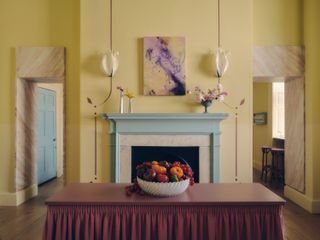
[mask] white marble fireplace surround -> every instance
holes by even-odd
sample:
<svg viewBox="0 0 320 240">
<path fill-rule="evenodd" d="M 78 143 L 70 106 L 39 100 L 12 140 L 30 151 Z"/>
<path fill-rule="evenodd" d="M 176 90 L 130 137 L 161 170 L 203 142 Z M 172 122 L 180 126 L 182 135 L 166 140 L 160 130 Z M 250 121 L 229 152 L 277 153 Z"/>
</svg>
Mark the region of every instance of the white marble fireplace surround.
<svg viewBox="0 0 320 240">
<path fill-rule="evenodd" d="M 118 182 L 127 183 L 131 181 L 131 152 L 132 146 L 176 146 L 178 147 L 199 146 L 199 182 L 205 183 L 208 182 L 219 182 L 220 178 L 220 121 L 226 118 L 229 114 L 225 113 L 210 113 L 206 114 L 200 113 L 144 113 L 122 114 L 112 114 L 102 113 L 102 118 L 110 121 L 111 147 L 111 160 L 112 164 L 111 168 L 112 182 Z"/>
<path fill-rule="evenodd" d="M 199 147 L 199 182 L 206 183 L 210 182 L 210 147 L 210 135 L 127 135 L 125 134 L 120 136 L 120 154 L 121 158 L 120 165 L 120 182 L 131 182 L 131 152 L 132 146 L 160 146 L 189 147 L 194 146 Z"/>
</svg>

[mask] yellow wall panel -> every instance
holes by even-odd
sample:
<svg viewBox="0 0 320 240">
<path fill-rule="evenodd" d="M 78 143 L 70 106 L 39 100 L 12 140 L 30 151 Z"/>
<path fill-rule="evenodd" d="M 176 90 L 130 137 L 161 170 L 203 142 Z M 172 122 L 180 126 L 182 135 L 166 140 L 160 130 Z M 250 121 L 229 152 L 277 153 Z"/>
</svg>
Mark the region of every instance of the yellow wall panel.
<svg viewBox="0 0 320 240">
<path fill-rule="evenodd" d="M 302 20 L 303 14 L 302 10 L 303 8 L 303 0 L 253 0 L 253 39 L 254 45 L 301 45 L 303 42 L 303 24 Z"/>
</svg>

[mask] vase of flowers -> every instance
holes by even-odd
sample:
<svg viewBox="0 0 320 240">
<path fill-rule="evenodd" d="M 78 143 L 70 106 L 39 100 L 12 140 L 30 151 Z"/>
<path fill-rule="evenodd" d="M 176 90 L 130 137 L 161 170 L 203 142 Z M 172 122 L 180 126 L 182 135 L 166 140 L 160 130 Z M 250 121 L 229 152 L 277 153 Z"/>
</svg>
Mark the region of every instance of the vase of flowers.
<svg viewBox="0 0 320 240">
<path fill-rule="evenodd" d="M 133 99 L 135 96 L 132 91 L 131 93 L 127 88 L 125 94 L 125 95 L 128 99 L 129 102 L 128 107 L 128 113 L 133 113 Z"/>
<path fill-rule="evenodd" d="M 208 113 L 208 111 L 207 111 L 209 106 L 213 105 L 212 104 L 212 101 L 208 100 L 204 100 L 199 103 L 203 106 L 204 106 L 205 110 L 204 109 L 204 113 Z"/>
<path fill-rule="evenodd" d="M 120 94 L 120 98 L 119 109 L 119 113 L 124 113 L 124 89 L 120 86 L 118 86 L 117 89 L 119 90 Z"/>
<path fill-rule="evenodd" d="M 228 92 L 222 91 L 222 85 L 220 84 L 218 84 L 217 88 L 211 89 L 206 90 L 208 91 L 204 91 L 199 87 L 195 87 L 194 91 L 188 91 L 188 94 L 195 94 L 197 98 L 197 100 L 205 109 L 204 108 L 204 113 L 208 113 L 208 107 L 212 105 L 213 101 L 223 101 L 225 95 L 226 97 Z"/>
</svg>

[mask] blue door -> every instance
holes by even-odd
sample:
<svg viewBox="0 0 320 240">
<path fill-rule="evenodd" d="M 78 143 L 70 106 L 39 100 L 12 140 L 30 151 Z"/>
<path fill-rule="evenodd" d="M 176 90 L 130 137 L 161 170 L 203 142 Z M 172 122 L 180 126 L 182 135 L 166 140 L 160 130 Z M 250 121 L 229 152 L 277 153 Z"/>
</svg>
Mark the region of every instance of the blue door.
<svg viewBox="0 0 320 240">
<path fill-rule="evenodd" d="M 56 145 L 56 95 L 54 91 L 49 90 L 41 88 L 37 88 L 37 103 L 38 107 L 37 116 L 37 126 L 38 162 L 38 184 L 43 183 L 57 176 Z"/>
</svg>

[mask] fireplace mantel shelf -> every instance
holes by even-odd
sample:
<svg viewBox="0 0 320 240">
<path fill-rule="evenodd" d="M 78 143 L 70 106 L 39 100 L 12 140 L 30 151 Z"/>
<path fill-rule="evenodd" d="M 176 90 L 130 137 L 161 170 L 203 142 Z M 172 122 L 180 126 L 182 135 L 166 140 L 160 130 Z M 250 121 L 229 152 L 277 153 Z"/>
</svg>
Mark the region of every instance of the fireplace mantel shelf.
<svg viewBox="0 0 320 240">
<path fill-rule="evenodd" d="M 219 133 L 219 122 L 227 118 L 229 113 L 206 113 L 208 114 L 200 113 L 133 113 L 129 114 L 111 113 L 102 113 L 101 117 L 106 120 L 110 120 L 109 133 L 134 133 L 138 134 L 151 133 L 163 134 L 170 133 L 178 133 L 182 134 L 187 133 Z"/>
<path fill-rule="evenodd" d="M 141 135 L 145 136 L 160 135 L 178 135 L 183 136 L 208 135 L 210 138 L 210 149 L 211 154 L 210 167 L 210 182 L 214 182 L 216 183 L 220 181 L 220 133 L 220 122 L 228 117 L 229 113 L 145 113 L 127 113 L 123 114 L 117 113 L 101 113 L 100 116 L 109 122 L 109 132 L 111 135 L 111 144 L 112 180 L 114 182 L 120 182 L 121 170 L 120 172 L 122 156 L 121 156 L 122 136 L 129 135 Z"/>
<path fill-rule="evenodd" d="M 122 113 L 124 114 L 118 113 L 102 113 L 101 116 L 103 119 L 108 120 L 106 119 L 113 120 L 143 120 L 162 119 L 160 120 L 168 119 L 166 120 L 185 119 L 196 120 L 211 119 L 222 120 L 228 117 L 228 113 L 205 113 L 207 114 L 201 113 Z"/>
</svg>

